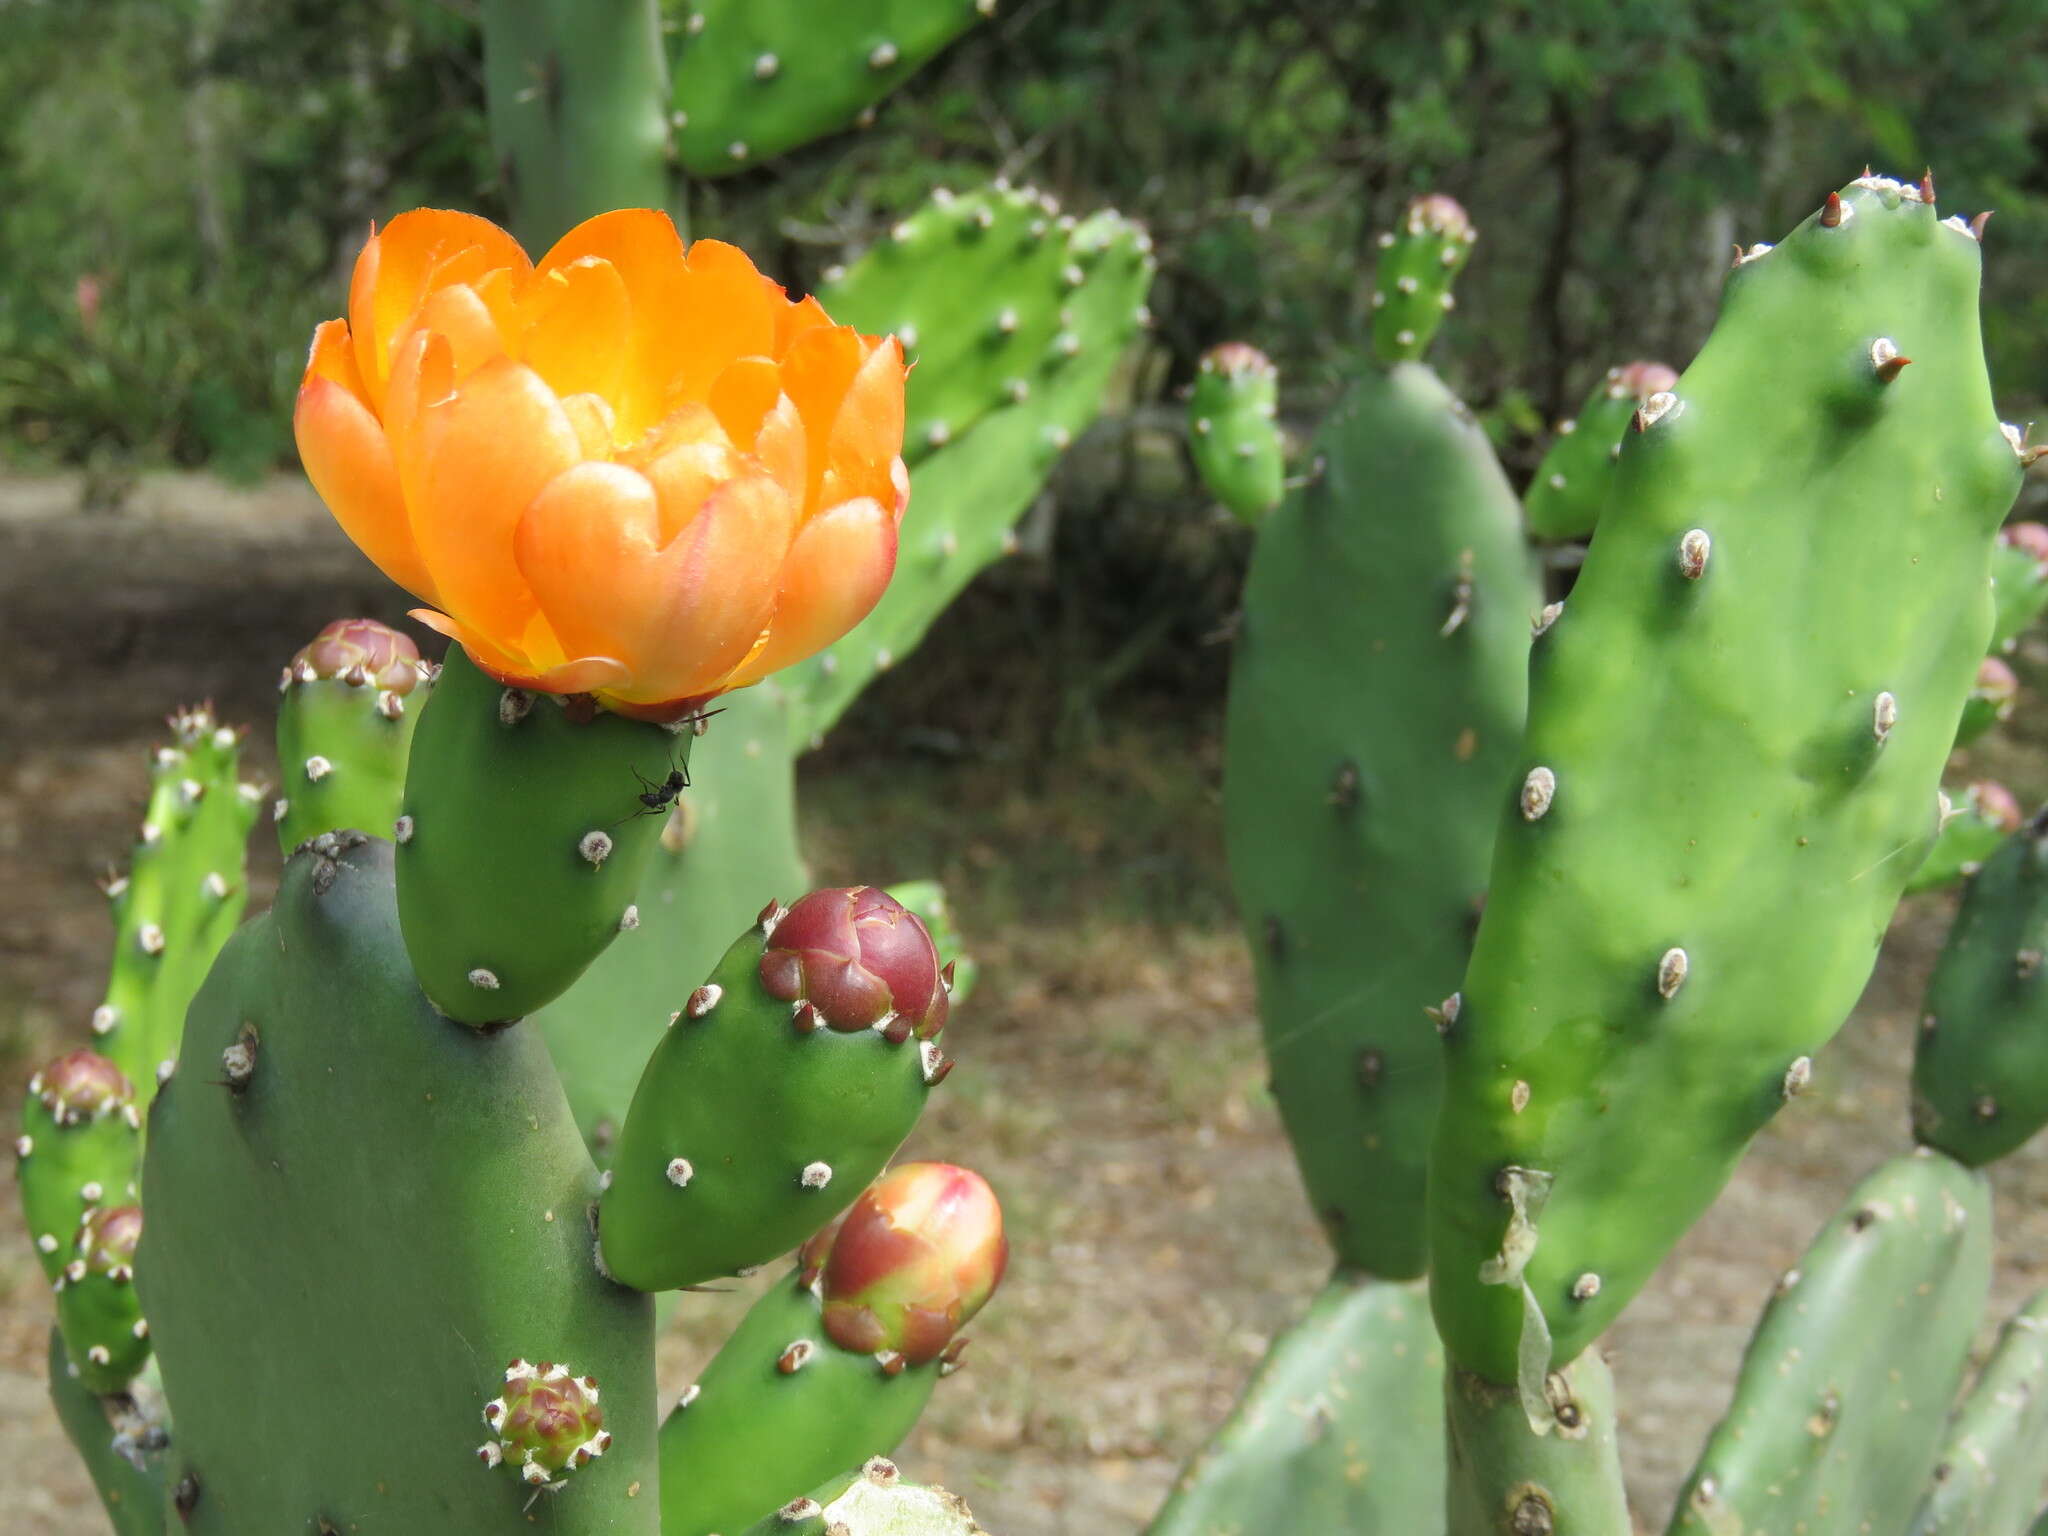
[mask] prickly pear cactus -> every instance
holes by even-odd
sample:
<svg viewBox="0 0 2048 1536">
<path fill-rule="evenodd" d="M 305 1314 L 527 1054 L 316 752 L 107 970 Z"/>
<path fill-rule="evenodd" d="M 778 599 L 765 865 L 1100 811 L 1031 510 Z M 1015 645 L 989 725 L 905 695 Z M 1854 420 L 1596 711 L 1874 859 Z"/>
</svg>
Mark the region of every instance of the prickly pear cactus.
<svg viewBox="0 0 2048 1536">
<path fill-rule="evenodd" d="M 1526 1536 L 1530 1533 L 1553 1533 L 1557 1536 L 1633 1536 L 1621 1477 L 1612 1378 L 1598 1351 L 1586 1351 L 1564 1369 L 1541 1380 L 1535 1403 L 1525 1401 L 1515 1390 L 1454 1368 L 1446 1382 L 1448 1458 L 1448 1527 L 1454 1536 Z"/>
<path fill-rule="evenodd" d="M 2005 1322 L 1993 1353 L 1952 1418 L 1931 1475 L 1931 1486 L 1910 1525 L 1910 1536 L 2018 1536 L 2033 1515 L 2048 1468 L 2048 1292 L 2037 1293 Z"/>
<path fill-rule="evenodd" d="M 687 173 L 708 178 L 747 169 L 816 138 L 852 125 L 954 38 L 996 10 L 995 0 L 866 0 L 860 5 L 817 7 L 794 0 L 663 0 L 663 29 L 668 34 L 675 152 Z"/>
<path fill-rule="evenodd" d="M 795 1500 L 744 1532 L 742 1536 L 988 1536 L 963 1500 L 945 1490 L 905 1483 L 894 1463 L 878 1455 L 865 1463 L 857 1473 L 845 1474 Z"/>
<path fill-rule="evenodd" d="M 1936 832 L 1938 779 L 1991 625 L 1988 570 L 1992 538 L 2020 480 L 2021 456 L 1993 412 L 1977 322 L 1980 246 L 1960 220 L 1942 221 L 1916 188 L 1868 177 L 1848 186 L 1777 246 L 1754 253 L 1732 274 L 1716 330 L 1675 389 L 1642 407 L 1579 583 L 1534 646 L 1528 731 L 1504 803 L 1484 921 L 1446 1039 L 1447 1086 L 1429 1170 L 1433 1306 L 1452 1359 L 1496 1382 L 1528 1381 L 1571 1359 L 1612 1320 L 1719 1189 L 1752 1135 L 1799 1087 L 1865 984 L 1892 907 Z"/>
<path fill-rule="evenodd" d="M 161 1064 L 175 1057 L 187 1005 L 241 916 L 246 900 L 245 849 L 263 797 L 259 787 L 239 780 L 240 731 L 220 723 L 205 705 L 169 716 L 172 739 L 153 754 L 149 802 L 129 868 L 105 881 L 117 936 L 106 992 L 91 1018 L 97 1046 L 134 1084 L 138 1108 L 147 1109 Z"/>
<path fill-rule="evenodd" d="M 284 780 L 272 809 L 281 851 L 287 857 L 300 843 L 322 832 L 352 828 L 388 837 L 399 814 L 412 733 L 431 673 L 410 638 L 371 619 L 343 619 L 329 624 L 287 664 L 281 677 L 277 745 Z"/>
<path fill-rule="evenodd" d="M 1778 1286 L 1749 1345 L 1728 1412 L 1710 1438 L 1669 1526 L 1670 1536 L 1746 1531 L 1903 1532 L 1935 1466 L 1946 1422 L 1989 1286 L 1992 1212 L 1985 1179 L 1942 1155 L 1923 1151 L 1894 1158 L 1867 1177 Z"/>
<path fill-rule="evenodd" d="M 1189 399 L 1189 445 L 1198 472 L 1211 493 L 1240 520 L 1256 528 L 1279 503 L 1284 491 L 1284 442 L 1276 419 L 1278 400 L 1277 371 L 1265 354 L 1244 343 L 1224 343 L 1210 349 L 1201 360 Z"/>
<path fill-rule="evenodd" d="M 1478 235 L 1463 207 L 1446 195 L 1433 193 L 1410 202 L 1394 229 L 1379 235 L 1380 256 L 1372 296 L 1374 353 L 1384 363 L 1415 360 L 1423 355 L 1443 318 L 1454 306 L 1452 285 Z"/>
<path fill-rule="evenodd" d="M 1948 797 L 1935 842 L 1905 888 L 1908 894 L 1944 887 L 1975 875 L 2009 835 L 2018 830 L 2024 820 L 2017 802 L 2003 785 L 1989 779 L 1968 783 L 1954 797 Z"/>
<path fill-rule="evenodd" d="M 1916 1138 L 1975 1168 L 2017 1150 L 2048 1120 L 2048 978 L 2041 975 L 2048 946 L 2048 822 L 2039 815 L 1986 860 L 1966 892 L 1927 990 L 1916 1045 L 1913 1078 L 1913 1125 Z"/>
<path fill-rule="evenodd" d="M 1226 715 L 1225 822 L 1232 878 L 1253 956 L 1274 1093 L 1311 1197 L 1343 1264 L 1384 1277 L 1413 1277 L 1424 1269 L 1423 1175 L 1441 1068 L 1437 1027 L 1429 1016 L 1462 976 L 1493 838 L 1489 815 L 1520 738 L 1530 626 L 1542 604 L 1513 495 L 1481 429 L 1424 364 L 1364 370 L 1315 438 L 1311 479 L 1260 528 L 1246 582 Z"/>
<path fill-rule="evenodd" d="M 458 646 L 452 646 L 415 732 L 400 816 L 395 825 L 400 913 L 409 954 L 428 998 L 447 1016 L 476 1026 L 519 1019 L 558 996 L 620 934 L 638 926 L 637 890 L 683 776 L 691 735 L 599 710 L 586 701 L 504 687 L 478 669 Z"/>
<path fill-rule="evenodd" d="M 1188 1466 L 1149 1530 L 1150 1536 L 1219 1536 L 1256 1531 L 1400 1532 L 1407 1536 L 1440 1536 L 1444 1529 L 1445 1468 L 1442 1435 L 1443 1362 L 1422 1286 L 1339 1273 L 1314 1300 L 1306 1314 L 1275 1341 L 1227 1422 Z"/>
<path fill-rule="evenodd" d="M 1523 502 L 1531 535 L 1544 540 L 1580 539 L 1592 535 L 1612 479 L 1622 440 L 1634 415 L 1652 395 L 1673 389 L 1679 375 L 1661 362 L 1636 361 L 1608 369 L 1575 416 L 1558 424 L 1553 442 L 1530 482 Z"/>
<path fill-rule="evenodd" d="M 128 1396 L 107 1397 L 92 1392 L 67 1351 L 60 1331 L 51 1330 L 46 1370 L 51 1400 L 67 1436 L 88 1469 L 116 1536 L 163 1536 L 167 1512 L 163 1468 L 166 1433 L 156 1410 L 161 1404 Z"/>
<path fill-rule="evenodd" d="M 551 1530 L 654 1534 L 656 1485 L 651 1302 L 599 1275 L 587 1215 L 599 1187 L 538 1034 L 522 1027 L 482 1033 L 439 1015 L 416 983 L 400 936 L 390 843 L 340 833 L 317 838 L 288 862 L 275 907 L 235 937 L 194 1003 L 177 1072 L 157 1101 L 143 1183 L 148 1222 L 136 1271 L 177 1424 L 167 1472 L 187 1532 L 373 1528 L 502 1534 L 540 1496 Z M 533 1485 L 486 1408 L 507 1396 L 506 1361 L 555 1366 L 599 1382 L 608 1446 L 551 1492 Z"/>
<path fill-rule="evenodd" d="M 56 1283 L 73 1260 L 74 1241 L 89 1210 L 128 1203 L 134 1196 L 141 1155 L 140 1122 L 134 1087 L 113 1062 L 82 1048 L 51 1061 L 31 1077 L 15 1152 L 26 1228 L 47 1280 Z"/>
</svg>

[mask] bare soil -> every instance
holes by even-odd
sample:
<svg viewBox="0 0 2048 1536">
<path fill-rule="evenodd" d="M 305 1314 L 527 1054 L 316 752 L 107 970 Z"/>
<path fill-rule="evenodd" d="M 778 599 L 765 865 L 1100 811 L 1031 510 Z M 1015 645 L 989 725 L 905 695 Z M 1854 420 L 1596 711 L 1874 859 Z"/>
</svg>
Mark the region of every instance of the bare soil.
<svg viewBox="0 0 2048 1536">
<path fill-rule="evenodd" d="M 1004 1536 L 1092 1536 L 1141 1528 L 1184 1459 L 1222 1416 L 1259 1355 L 1321 1281 L 1326 1261 L 1263 1085 L 1247 963 L 1228 909 L 1216 812 L 1216 708 L 1111 704 L 1084 742 L 954 740 L 943 755 L 856 731 L 805 769 L 806 845 L 823 880 L 944 876 L 984 976 L 957 1026 L 962 1060 L 911 1149 L 980 1167 L 1002 1192 L 1014 1241 L 1011 1275 L 975 1331 L 970 1370 L 949 1381 L 900 1459 L 967 1496 L 987 1528 Z M 0 721 L 0 1097 L 15 1103 L 35 1063 L 80 1041 L 102 980 L 109 925 L 91 877 L 125 856 L 161 715 L 178 703 L 211 696 L 229 719 L 253 724 L 248 756 L 268 776 L 270 684 L 282 659 L 328 618 L 358 611 L 396 621 L 405 603 L 341 542 L 303 492 L 281 484 L 242 494 L 194 480 L 150 482 L 122 514 L 76 514 L 72 482 L 0 483 L 0 640 L 11 687 Z M 1719 1413 L 1760 1300 L 1861 1173 L 1906 1143 L 1906 1077 L 1917 1002 L 1952 903 L 1936 896 L 1907 904 L 1857 1014 L 1820 1064 L 1815 1092 L 1790 1107 L 1613 1335 L 1632 1493 L 1646 1529 L 1658 1528 L 1702 1438 Z M 10 1199 L 0 1200 L 0 1449 L 9 1531 L 21 1536 L 86 1536 L 107 1526 L 42 1397 L 48 1298 Z M 1980 1348 L 2002 1315 L 2048 1277 L 2048 1148 L 2035 1144 L 1995 1168 L 2001 1257 Z M 662 1344 L 663 1389 L 680 1390 L 749 1297 L 692 1297 Z M 2010 735 L 1980 754 L 2030 804 L 2048 792 L 2048 751 Z M 254 851 L 258 903 L 275 884 L 276 856 L 259 836 Z M 1043 683 L 984 655 L 987 689 Z M 955 623 L 933 644 L 971 648 L 973 634 Z"/>
</svg>

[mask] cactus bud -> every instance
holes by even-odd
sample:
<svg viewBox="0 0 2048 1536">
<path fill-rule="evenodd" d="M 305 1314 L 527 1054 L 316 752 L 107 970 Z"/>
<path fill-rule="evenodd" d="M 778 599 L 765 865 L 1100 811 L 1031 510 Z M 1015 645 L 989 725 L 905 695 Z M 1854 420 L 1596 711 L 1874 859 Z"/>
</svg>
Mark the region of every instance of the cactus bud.
<svg viewBox="0 0 2048 1536">
<path fill-rule="evenodd" d="M 759 967 L 760 980 L 772 997 L 794 1004 L 809 1003 L 831 1029 L 850 1033 L 903 1020 L 924 1040 L 936 1036 L 946 1025 L 949 1004 L 936 949 L 921 920 L 876 886 L 816 891 L 798 901 L 776 925 Z"/>
<path fill-rule="evenodd" d="M 86 1213 L 75 1241 L 75 1253 L 84 1261 L 86 1274 L 107 1276 L 121 1282 L 131 1278 L 136 1251 L 142 1231 L 142 1212 L 137 1205 L 95 1207 Z"/>
<path fill-rule="evenodd" d="M 494 1435 L 477 1453 L 488 1467 L 508 1463 L 526 1482 L 546 1484 L 602 1455 L 612 1440 L 604 1427 L 595 1378 L 575 1376 L 566 1366 L 550 1363 L 537 1366 L 517 1358 L 506 1367 L 503 1395 L 484 1406 L 484 1419 Z"/>
<path fill-rule="evenodd" d="M 416 644 L 407 636 L 371 618 L 333 620 L 291 658 L 287 676 L 300 681 L 340 678 L 403 696 L 420 684 L 424 671 Z"/>
<path fill-rule="evenodd" d="M 898 1352 L 913 1366 L 934 1359 L 987 1301 L 1001 1279 L 1007 1256 L 1000 1207 L 987 1182 L 970 1170 L 942 1163 L 910 1163 L 891 1170 L 865 1192 L 841 1221 L 824 1262 L 823 1319 L 828 1334 L 842 1347 L 862 1353 Z M 816 1260 L 807 1244 L 806 1265 Z"/>
<path fill-rule="evenodd" d="M 134 1089 L 129 1080 L 113 1062 L 88 1049 L 79 1049 L 60 1057 L 43 1067 L 30 1082 L 30 1089 L 59 1124 L 73 1124 L 88 1120 L 99 1120 L 134 1103 Z"/>
</svg>

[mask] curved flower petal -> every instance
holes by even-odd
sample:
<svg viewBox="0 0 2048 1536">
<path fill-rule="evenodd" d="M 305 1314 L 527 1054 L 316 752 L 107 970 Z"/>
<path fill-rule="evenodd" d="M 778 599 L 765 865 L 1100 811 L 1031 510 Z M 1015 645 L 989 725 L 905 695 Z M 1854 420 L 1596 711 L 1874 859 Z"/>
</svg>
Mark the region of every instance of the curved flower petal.
<svg viewBox="0 0 2048 1536">
<path fill-rule="evenodd" d="M 501 637 L 521 635 L 536 605 L 513 555 L 513 536 L 519 520 L 540 490 L 579 459 L 580 445 L 574 425 L 537 373 L 508 357 L 487 362 L 443 400 L 423 402 L 420 495 L 412 510 L 414 540 L 447 610 L 472 628 Z"/>
<path fill-rule="evenodd" d="M 582 657 L 538 670 L 494 645 L 488 638 L 434 609 L 410 609 L 410 617 L 460 645 L 479 668 L 506 685 L 559 694 L 593 692 L 625 680 L 631 674 L 623 662 L 607 656 Z"/>
<path fill-rule="evenodd" d="M 841 496 L 867 496 L 892 504 L 891 467 L 901 449 L 905 418 L 905 370 L 899 341 L 892 336 L 873 347 L 851 380 L 832 425 L 827 452 L 829 471 L 838 479 Z"/>
<path fill-rule="evenodd" d="M 894 571 L 897 544 L 895 515 L 876 501 L 863 499 L 835 506 L 814 516 L 798 533 L 784 565 L 767 643 L 727 679 L 726 687 L 743 686 L 825 648 L 850 630 L 874 608 Z"/>
<path fill-rule="evenodd" d="M 688 281 L 682 295 L 688 313 L 688 345 L 676 347 L 672 392 L 675 398 L 706 401 L 715 378 L 736 357 L 771 354 L 776 334 L 775 307 L 782 302 L 782 290 L 762 275 L 742 250 L 723 242 L 706 239 L 691 244 L 687 257 Z"/>
<path fill-rule="evenodd" d="M 358 363 L 370 400 L 381 407 L 394 344 L 426 296 L 434 269 L 473 246 L 480 251 L 480 268 L 508 267 L 523 273 L 529 266 L 528 257 L 510 235 L 491 222 L 474 215 L 447 210 L 418 209 L 397 216 L 380 232 L 374 231 L 357 260 L 350 283 L 349 318 Z M 444 281 L 462 281 L 479 273 L 454 269 Z"/>
<path fill-rule="evenodd" d="M 525 330 L 521 338 L 522 355 L 527 363 L 560 395 L 586 393 L 609 397 L 617 393 L 627 360 L 618 340 L 627 333 L 631 307 L 625 286 L 617 270 L 608 262 L 593 256 L 537 274 L 520 307 Z"/>
</svg>

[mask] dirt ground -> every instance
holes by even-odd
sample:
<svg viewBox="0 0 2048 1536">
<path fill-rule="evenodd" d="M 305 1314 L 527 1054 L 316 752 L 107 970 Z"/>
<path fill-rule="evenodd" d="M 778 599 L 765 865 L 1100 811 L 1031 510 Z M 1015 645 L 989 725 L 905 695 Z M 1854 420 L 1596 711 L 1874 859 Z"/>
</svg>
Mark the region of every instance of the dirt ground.
<svg viewBox="0 0 2048 1536">
<path fill-rule="evenodd" d="M 1325 1261 L 1262 1082 L 1246 960 L 1227 910 L 1216 810 L 1216 715 L 1153 710 L 1139 724 L 1108 724 L 1051 764 L 990 742 L 948 752 L 835 748 L 805 770 L 807 845 L 824 880 L 944 875 L 985 978 L 956 1025 L 961 1063 L 912 1148 L 980 1167 L 1003 1194 L 1014 1246 L 1011 1276 L 974 1332 L 971 1368 L 948 1383 L 900 1458 L 915 1473 L 952 1485 L 1001 1536 L 1096 1536 L 1139 1529 L 1266 1346 L 1320 1282 Z M 0 1098 L 15 1104 L 35 1063 L 78 1042 L 101 983 L 109 926 L 91 876 L 125 854 L 159 717 L 174 704 L 211 695 L 228 719 L 255 723 L 249 754 L 262 774 L 276 666 L 326 618 L 359 611 L 395 620 L 404 605 L 289 487 L 231 495 L 201 481 L 151 482 L 125 515 L 71 516 L 67 483 L 0 483 L 0 639 L 11 686 L 0 724 Z M 1696 1448 L 1720 1410 L 1759 1301 L 1859 1174 L 1904 1144 L 1906 1073 L 1917 1001 L 1950 909 L 1939 896 L 1908 904 L 1858 1014 L 1820 1063 L 1815 1092 L 1790 1106 L 1613 1336 L 1631 1488 L 1645 1528 L 1658 1528 Z M 42 1396 L 48 1300 L 10 1196 L 0 1200 L 0 1477 L 14 1536 L 85 1536 L 107 1528 Z M 1997 1167 L 2000 1268 L 1980 1347 L 2006 1312 L 2048 1277 L 2048 1149 L 2037 1144 Z M 663 1389 L 685 1385 L 748 1297 L 693 1297 L 662 1346 Z M 2048 793 L 2048 752 L 2007 740 L 1984 754 L 2028 804 Z M 275 857 L 257 839 L 257 901 L 275 879 Z"/>
</svg>

